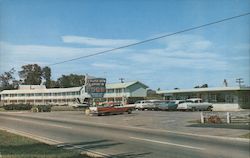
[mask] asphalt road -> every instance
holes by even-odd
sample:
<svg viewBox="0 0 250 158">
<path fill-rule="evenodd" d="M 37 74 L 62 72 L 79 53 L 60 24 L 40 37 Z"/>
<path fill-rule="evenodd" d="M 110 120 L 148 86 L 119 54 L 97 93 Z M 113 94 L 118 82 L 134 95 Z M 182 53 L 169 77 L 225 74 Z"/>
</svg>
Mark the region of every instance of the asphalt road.
<svg viewBox="0 0 250 158">
<path fill-rule="evenodd" d="M 225 157 L 236 158 L 249 158 L 249 150 L 250 146 L 249 141 L 242 141 L 234 139 L 221 139 L 214 137 L 206 137 L 188 133 L 174 132 L 165 130 L 149 129 L 135 127 L 123 126 L 85 121 L 59 120 L 61 119 L 30 116 L 24 116 L 16 114 L 12 114 L 0 113 L 0 128 L 14 129 L 17 132 L 29 133 L 29 134 L 55 142 L 54 144 L 61 145 L 67 148 L 77 148 L 81 150 L 89 150 L 112 157 L 125 158 L 141 157 L 156 158 L 166 157 L 175 158 L 195 158 L 200 157 L 204 158 L 209 157 L 227 158 Z"/>
</svg>

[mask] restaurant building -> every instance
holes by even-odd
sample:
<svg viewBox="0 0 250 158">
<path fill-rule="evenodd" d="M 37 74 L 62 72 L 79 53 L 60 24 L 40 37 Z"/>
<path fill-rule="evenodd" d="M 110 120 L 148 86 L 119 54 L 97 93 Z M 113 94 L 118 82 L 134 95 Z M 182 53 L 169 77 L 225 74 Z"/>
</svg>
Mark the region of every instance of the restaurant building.
<svg viewBox="0 0 250 158">
<path fill-rule="evenodd" d="M 246 109 L 250 109 L 250 87 L 214 87 L 212 88 L 203 88 L 183 89 L 169 90 L 157 91 L 157 93 L 162 95 L 163 99 L 169 100 L 176 99 L 180 99 L 182 100 L 192 98 L 200 98 L 204 100 L 202 101 L 213 103 L 213 110 L 217 111 L 236 110 Z"/>
</svg>

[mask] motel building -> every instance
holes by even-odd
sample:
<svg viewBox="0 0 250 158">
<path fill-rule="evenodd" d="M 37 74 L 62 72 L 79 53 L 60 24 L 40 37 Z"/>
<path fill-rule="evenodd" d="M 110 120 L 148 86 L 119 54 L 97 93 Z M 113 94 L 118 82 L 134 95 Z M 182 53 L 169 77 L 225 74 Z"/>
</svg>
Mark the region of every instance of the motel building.
<svg viewBox="0 0 250 158">
<path fill-rule="evenodd" d="M 76 98 L 78 98 L 84 102 L 88 102 L 92 99 L 90 94 L 86 92 L 86 88 L 84 84 L 82 87 L 62 88 L 52 88 L 48 89 L 43 85 L 20 85 L 17 90 L 3 90 L 0 94 L 0 100 L 2 104 L 25 104 L 40 105 L 44 104 L 59 105 L 72 105 L 76 103 Z M 106 92 L 102 101 L 111 102 L 119 102 L 123 103 L 134 102 L 134 100 L 143 99 L 147 94 L 147 90 L 148 86 L 147 86 L 142 83 L 138 81 L 133 82 L 115 83 L 110 84 L 106 84 Z"/>
<path fill-rule="evenodd" d="M 138 100 L 143 100 L 147 96 L 147 92 L 148 86 L 138 81 L 133 81 L 131 82 L 117 83 L 107 84 L 106 87 L 106 92 L 104 95 L 105 101 L 108 102 L 119 102 L 127 104 L 133 103 Z"/>
<path fill-rule="evenodd" d="M 250 109 L 250 87 L 214 87 L 212 88 L 201 88 L 185 89 L 169 90 L 157 91 L 157 93 L 162 95 L 163 99 L 168 100 L 176 99 L 181 100 L 183 100 L 191 98 L 200 98 L 204 100 L 202 101 L 213 103 L 213 110 L 216 111 L 238 111 L 244 109 Z"/>
</svg>

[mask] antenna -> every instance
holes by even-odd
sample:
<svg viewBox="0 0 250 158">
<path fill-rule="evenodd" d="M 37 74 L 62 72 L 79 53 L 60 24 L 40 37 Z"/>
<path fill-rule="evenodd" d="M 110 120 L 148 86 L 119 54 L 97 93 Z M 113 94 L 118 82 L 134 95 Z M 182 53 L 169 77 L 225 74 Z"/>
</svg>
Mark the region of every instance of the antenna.
<svg viewBox="0 0 250 158">
<path fill-rule="evenodd" d="M 238 78 L 237 80 L 236 78 L 236 83 L 240 84 L 239 85 L 239 87 L 241 87 L 241 83 L 245 83 L 244 82 L 242 78 Z"/>
<path fill-rule="evenodd" d="M 120 83 L 124 83 L 124 78 L 119 78 L 119 80 L 122 82 Z"/>
</svg>

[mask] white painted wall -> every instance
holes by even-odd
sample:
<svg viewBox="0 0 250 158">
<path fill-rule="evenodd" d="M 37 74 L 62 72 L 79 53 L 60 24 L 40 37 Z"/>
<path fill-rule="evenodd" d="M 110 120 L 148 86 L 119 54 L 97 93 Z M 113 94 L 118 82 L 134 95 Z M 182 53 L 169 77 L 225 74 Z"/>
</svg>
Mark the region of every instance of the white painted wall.
<svg viewBox="0 0 250 158">
<path fill-rule="evenodd" d="M 234 103 L 223 103 L 225 104 L 221 103 L 216 103 L 214 104 L 213 105 L 213 111 L 240 111 L 241 109 L 239 105 L 240 104 Z"/>
</svg>

